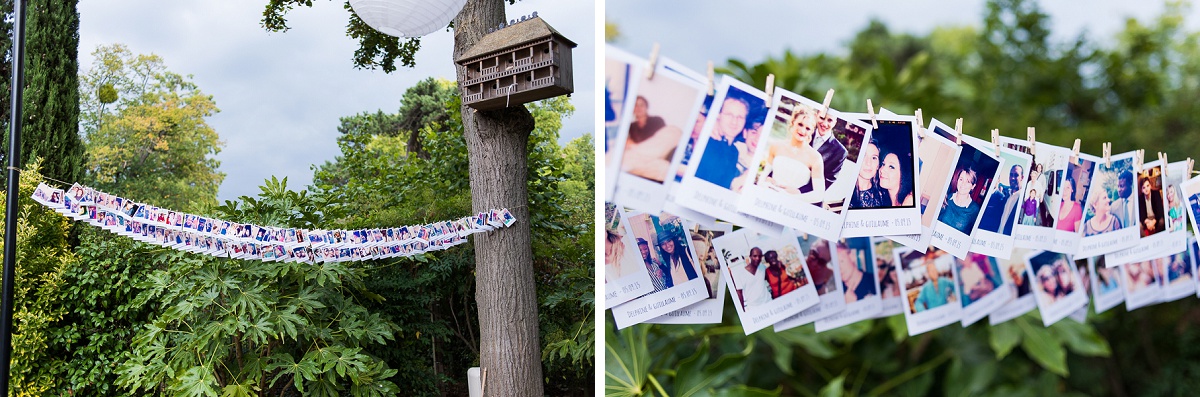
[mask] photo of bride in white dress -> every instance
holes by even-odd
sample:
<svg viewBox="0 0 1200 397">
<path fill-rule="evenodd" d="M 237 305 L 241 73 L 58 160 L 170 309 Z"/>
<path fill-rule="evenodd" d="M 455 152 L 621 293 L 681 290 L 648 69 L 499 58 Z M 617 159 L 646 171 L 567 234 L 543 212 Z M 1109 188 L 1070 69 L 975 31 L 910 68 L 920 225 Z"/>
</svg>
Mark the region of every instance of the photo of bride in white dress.
<svg viewBox="0 0 1200 397">
<path fill-rule="evenodd" d="M 773 190 L 793 195 L 806 202 L 815 203 L 821 201 L 825 191 L 824 166 L 822 155 L 811 145 L 818 123 L 818 117 L 814 111 L 798 106 L 789 119 L 786 139 L 772 142 L 768 150 L 767 156 L 760 165 L 760 177 L 765 178 L 759 183 Z"/>
</svg>

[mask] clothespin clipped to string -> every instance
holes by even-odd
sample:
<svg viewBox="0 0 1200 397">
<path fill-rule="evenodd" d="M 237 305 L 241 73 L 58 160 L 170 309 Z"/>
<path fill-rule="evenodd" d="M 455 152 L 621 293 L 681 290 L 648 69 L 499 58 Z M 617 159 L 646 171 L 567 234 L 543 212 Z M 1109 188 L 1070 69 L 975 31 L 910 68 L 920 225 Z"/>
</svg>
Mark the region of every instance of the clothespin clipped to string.
<svg viewBox="0 0 1200 397">
<path fill-rule="evenodd" d="M 700 224 L 698 223 L 694 223 L 693 226 L 693 233 L 698 234 L 699 234 L 699 228 Z"/>
<path fill-rule="evenodd" d="M 824 113 L 821 117 L 827 117 L 829 113 L 830 107 L 830 103 L 834 94 L 834 90 L 832 88 L 828 90 L 823 102 Z"/>
<path fill-rule="evenodd" d="M 654 76 L 660 49 L 660 43 L 655 42 L 652 47 L 651 54 L 650 52 L 649 62 L 646 73 L 646 79 L 651 80 Z"/>
<path fill-rule="evenodd" d="M 1036 156 L 1035 149 L 1036 144 L 1035 135 L 1035 127 L 1027 127 L 1027 139 L 1030 150 L 1030 154 Z"/>
<path fill-rule="evenodd" d="M 1112 164 L 1111 159 L 1111 142 L 1106 142 L 1102 144 L 1103 157 L 1107 167 L 1111 168 Z"/>
<path fill-rule="evenodd" d="M 773 100 L 774 88 L 774 82 L 775 78 L 774 74 L 768 74 L 766 81 L 765 87 L 765 91 L 767 98 L 768 109 L 774 106 Z"/>
<path fill-rule="evenodd" d="M 955 124 L 955 134 L 956 140 L 958 145 L 962 146 L 962 126 L 963 118 L 957 118 Z"/>
<path fill-rule="evenodd" d="M 994 146 L 997 157 L 1001 155 L 1001 148 L 999 142 L 999 130 L 994 128 L 991 132 L 991 142 Z"/>
<path fill-rule="evenodd" d="M 915 112 L 917 129 L 919 135 L 922 139 L 926 137 L 923 121 L 922 109 L 918 108 Z"/>
<path fill-rule="evenodd" d="M 1168 173 L 1169 164 L 1166 153 L 1162 152 L 1158 152 L 1158 159 L 1162 164 L 1161 168 L 1161 172 L 1164 178 L 1166 178 Z"/>
<path fill-rule="evenodd" d="M 1185 163 L 1186 172 L 1183 179 L 1185 180 L 1190 179 L 1193 172 L 1194 162 L 1193 158 L 1192 160 L 1190 157 L 1186 159 L 1186 165 Z"/>
<path fill-rule="evenodd" d="M 1135 151 L 1134 162 L 1134 166 L 1133 168 L 1134 172 L 1141 172 L 1144 164 L 1144 149 L 1139 149 Z"/>
<path fill-rule="evenodd" d="M 1077 165 L 1081 163 L 1079 156 L 1081 140 L 1077 138 L 1074 141 L 1072 148 L 1072 154 L 1070 158 L 1071 163 Z"/>
<path fill-rule="evenodd" d="M 715 74 L 714 65 L 712 61 L 708 61 L 707 66 L 707 95 L 711 96 L 715 95 Z"/>
<path fill-rule="evenodd" d="M 874 111 L 871 99 L 868 98 L 867 101 L 868 112 L 870 117 L 873 129 L 878 129 L 878 125 L 875 112 Z"/>
</svg>

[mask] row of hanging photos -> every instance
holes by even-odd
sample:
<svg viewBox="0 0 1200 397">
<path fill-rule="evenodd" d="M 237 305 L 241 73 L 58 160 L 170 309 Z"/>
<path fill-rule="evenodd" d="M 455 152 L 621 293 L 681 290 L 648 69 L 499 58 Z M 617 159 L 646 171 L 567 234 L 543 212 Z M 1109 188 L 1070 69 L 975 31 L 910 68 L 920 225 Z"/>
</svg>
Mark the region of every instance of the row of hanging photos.
<svg viewBox="0 0 1200 397">
<path fill-rule="evenodd" d="M 234 222 L 180 212 L 136 202 L 78 184 L 64 191 L 42 183 L 35 189 L 32 199 L 65 216 L 94 225 L 110 232 L 137 240 L 183 251 L 228 258 L 294 262 L 337 262 L 404 257 L 443 249 L 464 243 L 469 235 L 512 225 L 516 220 L 508 209 L 496 209 L 455 220 L 400 227 L 350 230 L 310 230 L 299 228 L 281 228 Z"/>
</svg>

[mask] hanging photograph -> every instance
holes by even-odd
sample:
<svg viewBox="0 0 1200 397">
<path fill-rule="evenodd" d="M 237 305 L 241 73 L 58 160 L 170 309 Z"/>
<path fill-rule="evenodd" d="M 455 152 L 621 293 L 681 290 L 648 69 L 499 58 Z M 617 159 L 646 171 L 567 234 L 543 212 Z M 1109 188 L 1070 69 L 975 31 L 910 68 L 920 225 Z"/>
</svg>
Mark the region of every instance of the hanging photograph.
<svg viewBox="0 0 1200 397">
<path fill-rule="evenodd" d="M 1029 272 L 1038 308 L 1041 314 L 1043 324 L 1048 327 L 1071 314 L 1087 303 L 1087 295 L 1073 261 L 1065 254 L 1048 251 L 1032 251 L 1026 257 L 1027 272 Z"/>
<path fill-rule="evenodd" d="M 766 93 L 728 76 L 722 76 L 710 111 L 695 147 L 683 178 L 674 194 L 675 202 L 680 205 L 739 226 L 751 228 L 761 233 L 780 235 L 783 230 L 780 224 L 738 212 L 737 207 L 744 186 L 754 173 L 751 164 L 754 154 L 750 149 L 756 149 L 768 113 Z"/>
<path fill-rule="evenodd" d="M 825 109 L 822 104 L 783 89 L 777 89 L 760 140 L 751 163 L 751 179 L 747 181 L 737 207 L 739 212 L 774 221 L 803 233 L 810 233 L 827 240 L 838 238 L 845 218 L 847 201 L 854 189 L 864 143 L 870 139 L 870 126 L 856 119 L 844 116 L 832 109 Z"/>
<path fill-rule="evenodd" d="M 708 113 L 712 110 L 714 97 L 712 93 L 707 93 L 698 111 L 695 120 L 690 129 L 690 133 L 681 150 L 677 150 L 677 155 L 672 164 L 674 175 L 666 181 L 666 196 L 663 206 L 663 211 L 676 214 L 685 219 L 709 226 L 714 226 L 716 218 L 683 206 L 675 202 L 675 196 L 695 150 L 704 126 L 707 121 Z"/>
<path fill-rule="evenodd" d="M 822 332 L 877 317 L 882 309 L 882 302 L 879 291 L 879 280 L 876 276 L 876 263 L 874 259 L 874 248 L 869 237 L 857 237 L 853 238 L 840 239 L 835 243 L 836 251 L 835 260 L 838 266 L 841 289 L 845 305 L 843 310 L 815 321 L 815 332 Z"/>
<path fill-rule="evenodd" d="M 923 253 L 904 247 L 894 250 L 894 256 L 900 277 L 903 296 L 902 301 L 909 334 L 913 336 L 961 321 L 961 303 L 953 275 L 953 257 L 944 251 L 933 248 Z"/>
<path fill-rule="evenodd" d="M 720 271 L 724 258 L 719 255 L 711 241 L 733 231 L 732 225 L 727 223 L 719 223 L 713 226 L 706 226 L 684 220 L 684 225 L 690 236 L 695 253 L 693 257 L 699 265 L 706 285 L 708 295 L 705 299 L 684 308 L 673 311 L 664 315 L 647 321 L 647 323 L 668 324 L 700 324 L 721 323 L 724 305 L 724 294 L 726 282 Z"/>
<path fill-rule="evenodd" d="M 987 142 L 963 135 L 960 146 L 961 151 L 951 177 L 951 182 L 940 205 L 941 209 L 934 228 L 931 241 L 932 245 L 945 250 L 956 258 L 964 258 L 973 244 L 972 235 L 979 220 L 988 191 L 996 184 L 1000 170 L 1000 159 L 995 150 L 994 146 Z M 947 139 L 956 139 L 950 129 L 935 119 L 931 124 L 931 130 L 938 134 L 950 134 Z"/>
<path fill-rule="evenodd" d="M 1002 146 L 999 151 L 1001 162 L 996 182 L 986 196 L 977 226 L 972 234 L 971 252 L 990 256 L 1001 259 L 1008 259 L 1014 246 L 1013 228 L 1017 221 L 1017 216 L 1021 209 L 1021 195 L 1032 160 L 1030 155 Z"/>
<path fill-rule="evenodd" d="M 1123 271 L 1122 285 L 1124 289 L 1126 308 L 1129 311 L 1157 303 L 1163 299 L 1161 267 L 1162 257 L 1149 260 L 1129 263 L 1119 266 Z"/>
<path fill-rule="evenodd" d="M 1088 257 L 1111 253 L 1132 247 L 1138 243 L 1140 232 L 1137 217 L 1139 210 L 1139 203 L 1135 194 L 1136 184 L 1135 171 L 1133 167 L 1134 151 L 1111 157 L 1111 164 L 1103 160 L 1099 161 L 1092 179 L 1092 185 L 1086 203 L 1078 251 L 1075 256 Z M 1112 262 L 1106 266 L 1115 266 Z"/>
<path fill-rule="evenodd" d="M 846 305 L 840 280 L 840 270 L 835 252 L 829 241 L 820 238 L 812 234 L 804 234 L 800 233 L 797 237 L 798 244 L 805 255 L 806 266 L 819 299 L 819 303 L 776 323 L 773 329 L 778 332 L 808 324 L 842 311 Z"/>
<path fill-rule="evenodd" d="M 1021 209 L 1018 213 L 1014 233 L 1014 247 L 1032 249 L 1050 249 L 1054 247 L 1056 211 L 1059 206 L 1061 197 L 1059 187 L 1068 164 L 1068 158 L 1073 152 L 1069 149 L 1037 142 L 1031 148 L 1027 140 L 1001 136 L 999 140 L 1003 147 L 1031 154 L 1032 161 L 1022 193 Z"/>
<path fill-rule="evenodd" d="M 1191 255 L 1186 249 L 1184 252 L 1176 253 L 1162 259 L 1160 273 L 1166 277 L 1163 280 L 1163 302 L 1170 302 L 1194 295 L 1196 292 L 1195 265 L 1191 259 Z"/>
<path fill-rule="evenodd" d="M 655 287 L 643 259 L 649 254 L 649 245 L 644 249 L 634 240 L 632 232 L 624 220 L 624 211 L 619 207 L 611 203 L 605 203 L 605 248 L 604 252 L 605 264 L 604 272 L 605 282 L 605 309 L 655 291 Z"/>
<path fill-rule="evenodd" d="M 904 310 L 898 269 L 896 265 L 894 251 L 900 245 L 894 241 L 883 237 L 871 237 L 875 262 L 875 274 L 878 280 L 881 302 L 881 309 L 876 318 L 888 317 L 902 314 Z"/>
<path fill-rule="evenodd" d="M 1166 186 L 1163 175 L 1165 165 L 1160 160 L 1144 164 L 1141 171 L 1136 173 L 1136 195 L 1139 205 L 1137 220 L 1140 238 L 1132 247 L 1106 254 L 1106 262 L 1112 265 L 1117 265 L 1186 251 L 1186 243 L 1185 234 L 1172 234 L 1168 229 L 1168 206 L 1165 192 Z"/>
<path fill-rule="evenodd" d="M 613 307 L 614 321 L 618 328 L 623 328 L 655 318 L 698 302 L 708 297 L 706 284 L 699 267 L 691 258 L 691 242 L 679 217 L 666 213 L 656 216 L 641 212 L 629 211 L 625 218 L 643 262 L 650 275 L 654 288 L 653 292 Z"/>
<path fill-rule="evenodd" d="M 1124 292 L 1121 285 L 1122 271 L 1121 267 L 1108 267 L 1104 262 L 1104 256 L 1096 256 L 1088 259 L 1088 265 L 1091 281 L 1091 290 L 1096 313 L 1098 314 L 1118 305 L 1124 301 Z"/>
<path fill-rule="evenodd" d="M 631 116 L 622 127 L 627 129 L 620 134 L 625 140 L 617 186 L 613 200 L 627 207 L 651 213 L 661 212 L 668 191 L 664 182 L 674 175 L 673 162 L 682 152 L 677 150 L 687 139 L 686 131 L 691 129 L 705 95 L 707 78 L 665 57 L 659 57 L 653 78 L 643 76 L 632 99 L 634 104 Z"/>
<path fill-rule="evenodd" d="M 712 240 L 718 254 L 724 258 L 723 274 L 727 281 L 727 287 L 744 331 L 748 335 L 772 325 L 783 319 L 817 304 L 819 299 L 795 236 L 788 232 L 781 236 L 773 236 L 760 234 L 750 229 L 741 229 Z M 764 262 L 768 254 L 775 259 L 772 263 Z"/>
<path fill-rule="evenodd" d="M 918 144 L 918 135 L 916 131 L 916 121 L 915 116 L 875 115 L 878 128 L 871 131 L 869 140 L 864 143 L 859 162 L 859 169 L 849 201 L 847 214 L 841 232 L 841 238 L 890 235 L 908 235 L 920 233 L 920 212 L 916 199 L 919 190 L 917 174 L 918 164 L 916 149 Z M 872 116 L 861 113 L 843 113 L 844 117 L 857 119 L 870 126 Z"/>
<path fill-rule="evenodd" d="M 1059 204 L 1055 226 L 1054 239 L 1054 244 L 1049 250 L 1062 253 L 1073 253 L 1077 251 L 1080 239 L 1086 198 L 1091 188 L 1095 166 L 1101 159 L 1097 157 L 1081 153 L 1077 162 L 1069 161 L 1059 190 Z"/>
<path fill-rule="evenodd" d="M 995 258 L 975 253 L 969 253 L 966 258 L 954 260 L 954 269 L 962 304 L 962 315 L 961 324 L 966 327 L 982 319 L 999 307 L 1007 303 L 1013 297 L 1011 289 L 1005 287 L 1002 272 Z"/>
<path fill-rule="evenodd" d="M 622 133 L 627 133 L 628 123 L 632 116 L 634 103 L 631 99 L 637 89 L 637 85 L 645 76 L 644 70 L 648 61 L 611 46 L 605 46 L 605 135 L 604 142 L 605 186 L 604 197 L 610 198 L 614 195 L 626 140 Z"/>
<path fill-rule="evenodd" d="M 945 194 L 952 182 L 951 178 L 962 148 L 955 142 L 947 139 L 935 132 L 932 126 L 925 130 L 918 147 L 919 170 L 918 177 L 919 190 L 915 200 L 921 211 L 921 233 L 908 235 L 892 235 L 887 237 L 916 251 L 923 252 L 929 247 L 936 221 L 940 214 Z M 948 135 L 950 130 L 942 126 L 943 133 Z"/>
<path fill-rule="evenodd" d="M 1006 288 L 1010 290 L 1010 299 L 1005 303 L 989 314 L 989 324 L 994 325 L 1002 323 L 1022 315 L 1036 308 L 1037 304 L 1032 290 L 1030 276 L 1026 270 L 1028 266 L 1024 258 L 1033 250 L 1021 248 L 1015 248 L 1009 259 L 997 261 Z"/>
</svg>

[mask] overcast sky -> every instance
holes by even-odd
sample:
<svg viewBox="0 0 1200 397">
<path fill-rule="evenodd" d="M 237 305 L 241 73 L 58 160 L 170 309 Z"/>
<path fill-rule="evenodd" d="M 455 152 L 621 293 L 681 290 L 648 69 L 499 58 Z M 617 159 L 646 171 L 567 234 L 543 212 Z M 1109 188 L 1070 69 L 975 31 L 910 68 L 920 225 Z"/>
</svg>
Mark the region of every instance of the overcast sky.
<svg viewBox="0 0 1200 397">
<path fill-rule="evenodd" d="M 259 26 L 266 0 L 82 0 L 80 4 L 80 72 L 91 68 L 93 50 L 101 45 L 124 43 L 135 53 L 160 55 L 170 71 L 191 76 L 200 89 L 213 97 L 221 112 L 207 120 L 227 145 L 217 157 L 226 176 L 217 196 L 222 200 L 257 194 L 261 183 L 272 176 L 289 177 L 289 186 L 299 190 L 311 182 L 310 165 L 332 160 L 339 152 L 336 143 L 339 117 L 374 111 L 397 112 L 404 90 L 430 75 L 453 80 L 452 33 L 442 30 L 423 37 L 415 68 L 401 68 L 392 73 L 353 69 L 352 56 L 358 43 L 344 35 L 349 16 L 341 0 L 315 0 L 312 8 L 295 8 L 287 18 L 292 29 L 285 33 L 268 33 Z M 580 46 L 573 51 L 576 114 L 564 123 L 561 143 L 595 130 L 595 4 L 591 1 L 523 0 L 506 8 L 509 19 L 536 12 L 556 29 Z"/>
<path fill-rule="evenodd" d="M 660 43 L 662 54 L 702 72 L 710 59 L 720 67 L 728 58 L 735 58 L 754 64 L 769 56 L 779 56 L 788 47 L 800 55 L 821 52 L 845 53 L 847 43 L 873 18 L 881 19 L 894 32 L 927 33 L 939 25 L 968 25 L 979 26 L 985 13 L 985 1 L 915 0 L 765 1 L 759 0 L 695 0 L 686 2 L 607 0 L 606 5 L 606 20 L 617 24 L 621 34 L 617 46 L 636 54 L 648 54 L 654 42 Z M 1089 38 L 1109 40 L 1124 26 L 1127 16 L 1149 21 L 1164 9 L 1162 1 L 1094 0 L 1083 1 L 1048 0 L 1039 2 L 1041 7 L 1051 18 L 1051 30 L 1056 40 L 1071 39 L 1086 31 Z M 1192 8 L 1187 18 L 1189 28 L 1195 29 L 1200 21 L 1200 12 Z"/>
</svg>

